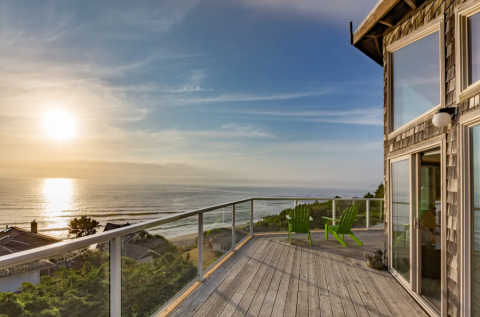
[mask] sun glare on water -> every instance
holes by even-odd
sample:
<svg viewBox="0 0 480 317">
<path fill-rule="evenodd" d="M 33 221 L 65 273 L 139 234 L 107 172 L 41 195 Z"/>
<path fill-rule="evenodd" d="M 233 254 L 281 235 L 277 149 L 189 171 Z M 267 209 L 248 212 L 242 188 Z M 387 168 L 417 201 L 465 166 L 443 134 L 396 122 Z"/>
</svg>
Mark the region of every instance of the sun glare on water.
<svg viewBox="0 0 480 317">
<path fill-rule="evenodd" d="M 46 114 L 44 118 L 44 126 L 49 137 L 54 139 L 61 140 L 71 139 L 74 135 L 75 129 L 75 122 L 73 117 L 70 113 L 62 111 L 53 111 Z"/>
<path fill-rule="evenodd" d="M 73 192 L 73 185 L 71 179 L 64 179 L 54 178 L 52 179 L 46 179 L 43 188 L 43 193 L 45 204 L 45 210 L 49 213 L 55 213 L 65 211 L 71 209 L 72 200 Z"/>
</svg>

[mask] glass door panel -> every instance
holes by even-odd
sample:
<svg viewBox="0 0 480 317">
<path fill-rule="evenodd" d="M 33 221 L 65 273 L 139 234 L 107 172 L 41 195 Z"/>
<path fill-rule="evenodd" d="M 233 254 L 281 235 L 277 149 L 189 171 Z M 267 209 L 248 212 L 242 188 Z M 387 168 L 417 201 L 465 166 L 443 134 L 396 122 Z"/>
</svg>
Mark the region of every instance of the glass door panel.
<svg viewBox="0 0 480 317">
<path fill-rule="evenodd" d="M 441 165 L 440 150 L 434 151 L 419 154 L 421 158 L 420 163 L 420 197 L 419 220 L 420 226 L 419 231 L 419 245 L 416 249 L 421 253 L 419 254 L 421 267 L 419 272 L 421 285 L 420 292 L 433 306 L 439 310 L 441 309 L 441 211 Z"/>
<path fill-rule="evenodd" d="M 472 280 L 471 285 L 471 300 L 472 316 L 480 316 L 480 126 L 478 125 L 471 128 L 471 188 L 473 208 L 471 216 L 472 222 L 472 238 L 471 242 L 472 248 L 471 276 Z"/>
<path fill-rule="evenodd" d="M 409 249 L 410 236 L 410 159 L 404 160 L 392 163 L 391 167 L 392 197 L 392 268 L 396 271 L 408 282 L 410 282 L 410 247 Z"/>
</svg>

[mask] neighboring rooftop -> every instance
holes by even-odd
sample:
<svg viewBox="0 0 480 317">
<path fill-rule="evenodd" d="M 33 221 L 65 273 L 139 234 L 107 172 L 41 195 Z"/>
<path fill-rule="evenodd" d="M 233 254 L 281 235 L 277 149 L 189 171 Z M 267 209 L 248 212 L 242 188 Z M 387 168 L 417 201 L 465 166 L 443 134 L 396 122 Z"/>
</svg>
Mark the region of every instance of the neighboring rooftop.
<svg viewBox="0 0 480 317">
<path fill-rule="evenodd" d="M 410 12 L 415 10 L 426 2 L 426 0 L 380 0 L 352 35 L 352 44 L 369 57 L 379 64 L 383 66 L 383 38 L 382 36 L 385 30 L 391 26 L 395 25 L 401 20 Z"/>
<path fill-rule="evenodd" d="M 0 256 L 31 249 L 48 245 L 60 242 L 62 240 L 46 235 L 32 232 L 22 228 L 16 227 L 8 227 L 0 232 Z"/>
</svg>

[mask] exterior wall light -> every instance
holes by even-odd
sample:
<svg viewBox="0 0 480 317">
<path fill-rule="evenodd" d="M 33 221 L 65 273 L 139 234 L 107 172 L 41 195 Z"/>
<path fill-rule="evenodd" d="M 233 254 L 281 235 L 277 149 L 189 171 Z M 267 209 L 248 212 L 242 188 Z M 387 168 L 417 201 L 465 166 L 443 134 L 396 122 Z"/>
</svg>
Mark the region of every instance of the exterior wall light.
<svg viewBox="0 0 480 317">
<path fill-rule="evenodd" d="M 433 125 L 439 128 L 442 128 L 448 126 L 452 121 L 458 113 L 458 107 L 452 107 L 450 108 L 444 108 L 438 109 L 437 113 L 435 115 L 432 120 Z"/>
</svg>

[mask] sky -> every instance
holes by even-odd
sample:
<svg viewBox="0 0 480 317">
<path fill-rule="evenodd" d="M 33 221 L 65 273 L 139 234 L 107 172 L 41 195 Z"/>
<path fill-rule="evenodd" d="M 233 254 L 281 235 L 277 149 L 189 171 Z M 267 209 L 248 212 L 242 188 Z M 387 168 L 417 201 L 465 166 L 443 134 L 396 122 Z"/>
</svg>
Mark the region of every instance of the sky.
<svg viewBox="0 0 480 317">
<path fill-rule="evenodd" d="M 0 171 L 3 176 L 105 178 L 162 182 L 260 184 L 287 186 L 351 187 L 379 185 L 383 178 L 383 69 L 350 44 L 349 21 L 356 28 L 375 5 L 376 0 L 263 0 L 55 1 L 1 0 L 0 6 Z M 45 117 L 56 110 L 68 113 L 73 117 L 74 134 L 72 138 L 60 140 L 50 138 L 46 132 Z"/>
</svg>

